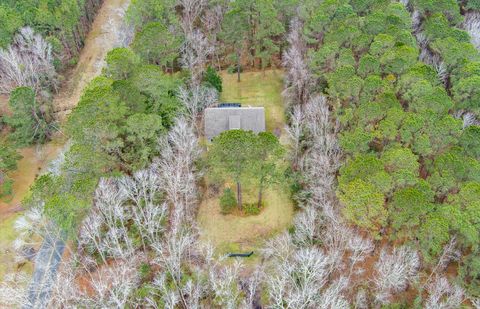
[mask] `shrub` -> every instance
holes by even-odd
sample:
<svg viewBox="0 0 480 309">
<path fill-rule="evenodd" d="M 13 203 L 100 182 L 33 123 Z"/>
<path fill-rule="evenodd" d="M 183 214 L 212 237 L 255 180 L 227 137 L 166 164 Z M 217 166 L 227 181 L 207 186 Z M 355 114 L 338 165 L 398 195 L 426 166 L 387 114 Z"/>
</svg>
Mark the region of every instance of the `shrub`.
<svg viewBox="0 0 480 309">
<path fill-rule="evenodd" d="M 245 213 L 245 214 L 250 215 L 257 215 L 259 214 L 261 209 L 258 207 L 257 203 L 246 203 L 243 205 L 243 209 Z"/>
<path fill-rule="evenodd" d="M 227 68 L 227 72 L 230 74 L 237 73 L 238 69 L 237 65 L 232 65 Z M 241 66 L 240 68 L 240 73 L 244 72 L 243 71 L 243 69 Z"/>
<path fill-rule="evenodd" d="M 223 193 L 220 199 L 221 213 L 224 214 L 229 214 L 233 210 L 237 203 L 236 198 L 234 192 L 229 188 L 225 188 L 227 189 L 224 189 Z"/>
<path fill-rule="evenodd" d="M 142 279 L 146 279 L 146 278 L 150 277 L 151 273 L 152 270 L 150 265 L 147 263 L 143 263 L 140 265 L 139 272 L 140 276 Z"/>
<path fill-rule="evenodd" d="M 50 135 L 52 129 L 47 122 L 39 104 L 36 99 L 34 89 L 27 87 L 18 87 L 11 93 L 9 101 L 9 106 L 12 111 L 12 116 L 4 116 L 3 121 L 14 130 L 11 134 L 9 138 L 19 146 L 27 146 L 37 142 L 42 143 L 46 141 Z"/>
<path fill-rule="evenodd" d="M 13 192 L 13 180 L 8 178 L 5 177 L 7 176 L 3 176 L 7 179 L 3 179 L 1 183 L 0 181 L 0 197 L 3 197 L 11 195 Z"/>
<path fill-rule="evenodd" d="M 205 74 L 204 79 L 203 79 L 205 84 L 210 87 L 215 88 L 219 93 L 222 92 L 222 80 L 220 76 L 217 72 L 213 67 L 209 66 L 206 71 Z"/>
</svg>

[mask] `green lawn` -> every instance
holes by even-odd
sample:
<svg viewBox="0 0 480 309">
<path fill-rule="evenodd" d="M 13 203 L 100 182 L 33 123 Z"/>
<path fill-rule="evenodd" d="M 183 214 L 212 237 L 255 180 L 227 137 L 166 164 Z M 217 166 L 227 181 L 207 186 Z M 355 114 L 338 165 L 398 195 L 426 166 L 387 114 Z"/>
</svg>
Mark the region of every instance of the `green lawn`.
<svg viewBox="0 0 480 309">
<path fill-rule="evenodd" d="M 237 74 L 229 74 L 225 71 L 221 72 L 221 76 L 223 81 L 223 91 L 220 99 L 225 102 L 238 102 L 245 106 L 249 105 L 254 106 L 264 106 L 266 114 L 266 127 L 268 131 L 273 132 L 276 130 L 283 132 L 285 123 L 285 117 L 283 101 L 281 94 L 283 87 L 283 72 L 279 70 L 267 70 L 264 77 L 263 72 L 246 72 L 241 74 L 241 82 L 237 83 Z"/>
<path fill-rule="evenodd" d="M 291 225 L 294 212 L 294 207 L 289 195 L 289 191 L 286 184 L 278 187 L 269 189 L 265 194 L 265 207 L 259 215 L 244 217 L 232 215 L 224 215 L 220 214 L 219 196 L 206 193 L 199 210 L 198 217 L 202 240 L 211 242 L 217 248 L 217 253 L 222 254 L 230 252 L 244 252 L 257 249 L 262 246 L 264 240 L 282 231 Z M 221 73 L 223 81 L 223 92 L 221 98 L 223 102 L 239 102 L 243 105 L 264 106 L 266 113 L 267 130 L 283 132 L 285 122 L 284 107 L 281 92 L 283 87 L 282 72 L 267 70 L 264 77 L 263 72 L 247 72 L 242 74 L 242 81 L 238 83 L 234 74 Z M 256 263 L 260 255 L 256 254 L 252 257 L 243 260 L 248 263 Z M 256 192 L 252 194 L 244 190 L 244 199 L 247 200 L 250 195 L 254 196 L 253 201 L 255 200 Z"/>
</svg>

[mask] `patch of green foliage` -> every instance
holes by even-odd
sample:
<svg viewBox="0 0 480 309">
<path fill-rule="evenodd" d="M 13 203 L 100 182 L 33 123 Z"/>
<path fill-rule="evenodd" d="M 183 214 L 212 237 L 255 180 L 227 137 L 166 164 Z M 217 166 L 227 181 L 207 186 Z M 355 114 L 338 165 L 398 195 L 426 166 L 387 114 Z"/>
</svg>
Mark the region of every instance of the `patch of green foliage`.
<svg viewBox="0 0 480 309">
<path fill-rule="evenodd" d="M 12 193 L 13 180 L 9 177 L 9 173 L 17 169 L 17 161 L 22 158 L 16 151 L 16 150 L 9 142 L 4 140 L 0 140 L 0 198 L 13 194 Z"/>
<path fill-rule="evenodd" d="M 228 10 L 225 14 L 222 24 L 222 30 L 219 34 L 219 37 L 225 45 L 230 47 L 226 56 L 230 63 L 229 72 L 238 74 L 238 79 L 240 82 L 241 62 L 244 57 L 248 57 L 252 62 L 256 59 L 260 60 L 261 69 L 264 69 L 271 64 L 273 56 L 279 52 L 282 43 L 278 38 L 284 34 L 290 15 L 294 14 L 294 10 L 288 10 L 287 6 L 283 7 L 284 11 L 273 1 L 265 0 L 238 0 L 230 3 Z M 245 40 L 248 36 L 249 40 Z"/>
<path fill-rule="evenodd" d="M 237 200 L 235 196 L 235 193 L 229 188 L 225 188 L 221 197 L 220 198 L 220 205 L 222 214 L 227 214 L 231 213 L 237 204 Z"/>
<path fill-rule="evenodd" d="M 76 151 L 96 153 L 100 169 L 115 167 L 122 170 L 131 171 L 144 168 L 158 152 L 157 143 L 158 138 L 173 124 L 174 118 L 180 113 L 180 105 L 175 96 L 179 81 L 174 77 L 163 73 L 159 67 L 151 65 L 142 65 L 139 58 L 129 49 L 115 49 L 108 53 L 105 71 L 106 76 L 102 76 L 95 79 L 88 85 L 78 105 L 68 119 L 67 130 L 77 147 L 72 148 L 72 152 Z"/>
<path fill-rule="evenodd" d="M 431 49 L 439 55 L 444 63 L 446 76 L 450 77 L 450 83 L 444 83 L 433 68 L 419 61 L 419 50 L 415 39 L 411 33 L 411 18 L 402 4 L 385 1 L 353 3 L 325 2 L 310 10 L 305 24 L 307 40 L 312 43 L 322 36 L 322 44 L 310 46 L 308 53 L 311 57 L 311 70 L 318 76 L 325 76 L 327 84 L 325 91 L 342 126 L 338 141 L 347 157 L 339 173 L 337 195 L 343 205 L 342 213 L 348 221 L 368 231 L 375 237 L 382 237 L 388 229 L 391 238 L 417 245 L 427 263 L 435 263 L 445 244 L 455 236 L 464 253 L 477 252 L 480 227 L 476 221 L 480 214 L 478 203 L 469 197 L 478 196 L 477 189 L 480 184 L 478 125 L 463 127 L 462 121 L 449 114 L 456 110 L 466 110 L 479 116 L 478 94 L 480 90 L 480 64 L 479 54 L 470 42 L 467 34 L 456 26 L 461 19 L 457 1 L 444 1 L 416 0 L 411 3 L 422 15 L 423 26 Z"/>
<path fill-rule="evenodd" d="M 242 183 L 253 184 L 258 191 L 258 207 L 262 202 L 262 195 L 265 189 L 269 186 L 280 181 L 283 175 L 280 167 L 280 163 L 284 153 L 284 148 L 279 142 L 277 137 L 269 132 L 261 132 L 257 134 L 251 131 L 237 130 L 229 130 L 223 132 L 218 136 L 213 139 L 207 158 L 207 162 L 213 176 L 218 179 L 231 180 L 236 183 L 237 189 L 237 204 L 240 210 L 243 204 L 242 197 Z"/>
<path fill-rule="evenodd" d="M 244 203 L 243 206 L 243 210 L 246 215 L 257 215 L 260 213 L 261 209 L 262 208 L 257 206 L 259 205 L 256 203 Z"/>
<path fill-rule="evenodd" d="M 209 66 L 205 72 L 203 79 L 203 81 L 206 86 L 214 88 L 220 93 L 222 92 L 222 81 L 221 77 L 215 69 L 211 66 Z"/>
<path fill-rule="evenodd" d="M 46 114 L 47 109 L 45 104 L 41 105 L 36 98 L 33 90 L 28 87 L 18 87 L 10 93 L 9 106 L 12 112 L 12 116 L 3 116 L 3 121 L 14 131 L 10 133 L 9 137 L 16 145 L 21 147 L 30 145 L 34 143 L 42 143 L 46 141 L 52 133 L 53 129 L 52 125 L 45 120 L 52 117 Z"/>
<path fill-rule="evenodd" d="M 13 37 L 20 27 L 25 26 L 29 26 L 33 28 L 44 37 L 52 44 L 54 54 L 57 64 L 73 58 L 78 55 L 83 44 L 87 31 L 85 31 L 88 27 L 100 5 L 100 1 L 72 1 L 68 0 L 50 1 L 42 1 L 30 0 L 14 1 L 8 0 L 0 2 L 0 48 L 6 48 L 11 42 Z"/>
</svg>

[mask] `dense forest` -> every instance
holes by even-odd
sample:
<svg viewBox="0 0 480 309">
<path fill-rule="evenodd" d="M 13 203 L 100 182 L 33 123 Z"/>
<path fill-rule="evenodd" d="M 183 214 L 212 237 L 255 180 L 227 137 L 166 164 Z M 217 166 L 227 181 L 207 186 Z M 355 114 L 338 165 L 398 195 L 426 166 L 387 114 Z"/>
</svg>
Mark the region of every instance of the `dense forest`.
<svg viewBox="0 0 480 309">
<path fill-rule="evenodd" d="M 5 48 L 14 41 L 14 38 L 19 29 L 27 26 L 33 28 L 36 32 L 40 33 L 51 46 L 55 55 L 55 60 L 56 66 L 73 59 L 78 55 L 81 50 L 86 35 L 98 9 L 103 2 L 99 0 L 63 0 L 57 1 L 53 0 L 49 1 L 19 0 L 3 0 L 0 4 L 0 14 L 1 18 L 0 33 L 0 47 Z"/>
<path fill-rule="evenodd" d="M 58 266 L 41 265 L 52 279 L 43 280 L 24 274 L 0 285 L 0 303 L 16 307 L 173 308 L 480 308 L 480 1 L 300 0 L 132 0 L 124 17 L 133 35 L 107 54 L 101 74 L 86 85 L 79 102 L 63 124 L 51 112 L 51 103 L 64 71 L 74 64 L 101 1 L 16 1 L 0 0 L 0 91 L 8 96 L 8 113 L 1 116 L 0 175 L 0 196 L 12 195 L 10 175 L 19 159 L 15 148 L 46 143 L 60 133 L 68 139 L 61 154 L 51 164 L 47 172 L 38 176 L 22 203 L 25 213 L 17 221 L 19 236 L 14 245 L 22 262 L 27 248 L 39 248 L 38 243 L 60 242 Z M 219 170 L 224 182 L 236 183 L 237 192 L 226 188 L 220 202 L 223 214 L 244 206 L 240 184 L 249 184 L 258 190 L 258 207 L 252 206 L 254 216 L 264 206 L 264 189 L 279 182 L 287 183 L 296 211 L 290 228 L 258 241 L 258 261 L 227 258 L 211 245 L 200 241 L 201 230 L 196 218 L 201 201 L 210 189 L 205 174 L 212 180 Z M 221 69 L 235 75 L 241 84 L 243 72 L 282 69 L 287 143 L 270 133 L 260 134 L 231 130 L 210 142 L 205 141 L 202 122 L 205 109 L 218 103 L 222 92 Z"/>
</svg>

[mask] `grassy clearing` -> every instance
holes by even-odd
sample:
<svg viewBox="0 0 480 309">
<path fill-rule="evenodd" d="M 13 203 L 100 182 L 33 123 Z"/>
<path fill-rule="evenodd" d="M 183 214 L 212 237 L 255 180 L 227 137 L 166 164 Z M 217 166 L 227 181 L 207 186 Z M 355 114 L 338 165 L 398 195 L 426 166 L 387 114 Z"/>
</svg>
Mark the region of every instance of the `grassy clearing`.
<svg viewBox="0 0 480 309">
<path fill-rule="evenodd" d="M 263 240 L 289 227 L 294 212 L 292 203 L 289 197 L 288 189 L 280 187 L 268 190 L 265 195 L 265 206 L 259 215 L 243 217 L 232 215 L 222 215 L 220 212 L 219 197 L 215 196 L 204 199 L 200 207 L 198 218 L 199 224 L 201 228 L 201 236 L 203 240 L 211 242 L 217 249 L 219 254 L 223 254 L 234 251 L 246 251 L 253 250 L 259 246 Z"/>
<path fill-rule="evenodd" d="M 278 132 L 283 132 L 285 124 L 285 117 L 283 101 L 281 94 L 283 87 L 283 72 L 279 70 L 267 70 L 264 77 L 263 72 L 246 72 L 242 74 L 240 83 L 237 82 L 237 74 L 229 74 L 225 71 L 221 72 L 221 76 L 223 81 L 223 91 L 220 99 L 225 102 L 237 102 L 241 103 L 245 106 L 249 105 L 254 106 L 264 106 L 266 114 L 266 126 L 267 130 L 273 133 Z"/>
<path fill-rule="evenodd" d="M 199 209 L 198 218 L 202 240 L 211 242 L 217 249 L 218 254 L 224 254 L 230 252 L 243 252 L 258 249 L 266 239 L 287 228 L 291 225 L 294 212 L 294 207 L 289 195 L 289 190 L 286 185 L 271 188 L 265 192 L 264 202 L 265 206 L 259 215 L 243 217 L 232 215 L 224 215 L 220 214 L 219 196 L 206 194 Z M 242 81 L 237 83 L 235 74 L 221 73 L 223 81 L 223 92 L 221 98 L 223 102 L 239 102 L 244 105 L 259 106 L 264 106 L 266 113 L 267 130 L 276 133 L 282 133 L 285 125 L 285 118 L 283 101 L 281 94 L 283 85 L 282 72 L 269 70 L 265 72 L 265 76 L 260 72 L 247 72 L 242 74 Z M 245 202 L 251 202 L 249 196 L 253 196 L 253 201 L 255 201 L 256 192 L 249 192 L 245 189 L 244 196 Z M 247 264 L 256 263 L 259 258 L 257 254 L 250 258 L 244 260 Z"/>
</svg>

